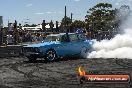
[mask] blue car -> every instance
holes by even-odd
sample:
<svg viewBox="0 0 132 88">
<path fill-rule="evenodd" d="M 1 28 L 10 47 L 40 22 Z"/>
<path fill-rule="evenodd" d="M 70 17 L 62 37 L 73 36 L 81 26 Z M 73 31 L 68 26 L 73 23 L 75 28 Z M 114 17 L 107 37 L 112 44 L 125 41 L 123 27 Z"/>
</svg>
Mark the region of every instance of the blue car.
<svg viewBox="0 0 132 88">
<path fill-rule="evenodd" d="M 34 61 L 38 58 L 44 58 L 44 60 L 48 61 L 52 61 L 63 58 L 64 57 L 78 57 L 85 58 L 87 57 L 87 53 L 90 52 L 92 43 L 91 44 L 90 40 L 87 40 L 83 34 L 73 33 L 60 33 L 58 34 L 51 34 L 46 37 L 41 43 L 34 44 L 30 44 L 26 46 L 23 46 L 23 50 L 24 54 L 28 59 L 30 61 Z"/>
</svg>

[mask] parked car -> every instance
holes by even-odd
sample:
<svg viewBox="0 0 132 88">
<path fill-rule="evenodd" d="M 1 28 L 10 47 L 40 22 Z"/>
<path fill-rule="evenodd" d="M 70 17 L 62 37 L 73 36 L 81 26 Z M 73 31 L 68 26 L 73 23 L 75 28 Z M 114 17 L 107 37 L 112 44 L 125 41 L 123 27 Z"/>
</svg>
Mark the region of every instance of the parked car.
<svg viewBox="0 0 132 88">
<path fill-rule="evenodd" d="M 61 33 L 57 34 L 51 34 L 46 37 L 41 43 L 32 44 L 26 45 L 28 46 L 23 46 L 23 50 L 24 54 L 29 60 L 30 61 L 34 61 L 38 58 L 43 58 L 47 61 L 53 61 L 57 59 L 59 59 L 65 57 L 77 57 L 86 58 L 88 51 L 89 53 L 91 49 L 91 45 L 90 40 L 87 40 L 83 34 L 71 33 Z"/>
</svg>

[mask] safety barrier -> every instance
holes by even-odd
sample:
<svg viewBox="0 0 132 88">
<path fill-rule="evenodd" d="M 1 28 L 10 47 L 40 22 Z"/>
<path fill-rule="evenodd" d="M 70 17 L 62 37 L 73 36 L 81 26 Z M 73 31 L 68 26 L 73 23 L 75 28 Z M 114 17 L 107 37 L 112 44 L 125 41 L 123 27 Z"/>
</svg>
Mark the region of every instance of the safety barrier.
<svg viewBox="0 0 132 88">
<path fill-rule="evenodd" d="M 9 45 L 5 46 L 0 46 L 0 58 L 3 57 L 1 58 L 5 57 L 9 57 L 20 56 L 22 52 L 22 45 Z"/>
</svg>

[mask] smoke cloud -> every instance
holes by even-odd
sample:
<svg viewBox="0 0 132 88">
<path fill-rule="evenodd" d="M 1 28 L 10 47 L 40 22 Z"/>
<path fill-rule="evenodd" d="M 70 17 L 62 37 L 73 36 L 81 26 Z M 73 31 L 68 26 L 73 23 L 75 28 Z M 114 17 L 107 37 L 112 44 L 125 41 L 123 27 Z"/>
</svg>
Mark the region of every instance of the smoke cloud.
<svg viewBox="0 0 132 88">
<path fill-rule="evenodd" d="M 117 36 L 110 40 L 103 40 L 100 42 L 96 41 L 93 46 L 94 51 L 93 51 L 89 54 L 88 58 L 132 58 L 132 36 L 128 35 L 117 35 Z"/>
<path fill-rule="evenodd" d="M 131 58 L 132 60 L 132 17 L 128 17 L 130 18 L 127 21 L 123 22 L 123 24 L 121 26 L 123 30 L 121 31 L 124 33 L 120 34 L 117 34 L 113 39 L 109 40 L 103 40 L 99 42 L 100 41 L 95 41 L 92 47 L 93 47 L 93 51 L 92 52 L 88 54 L 88 58 Z"/>
</svg>

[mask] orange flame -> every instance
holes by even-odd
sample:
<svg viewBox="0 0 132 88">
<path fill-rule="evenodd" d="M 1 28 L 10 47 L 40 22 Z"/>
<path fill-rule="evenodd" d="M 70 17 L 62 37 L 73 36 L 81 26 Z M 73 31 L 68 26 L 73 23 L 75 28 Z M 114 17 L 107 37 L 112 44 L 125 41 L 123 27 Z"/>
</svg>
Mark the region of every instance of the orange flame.
<svg viewBox="0 0 132 88">
<path fill-rule="evenodd" d="M 78 71 L 80 76 L 84 76 L 85 75 L 85 71 L 80 65 Z"/>
</svg>

